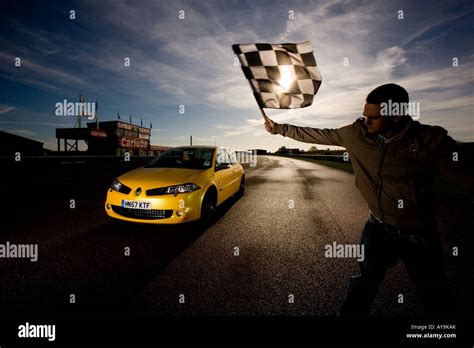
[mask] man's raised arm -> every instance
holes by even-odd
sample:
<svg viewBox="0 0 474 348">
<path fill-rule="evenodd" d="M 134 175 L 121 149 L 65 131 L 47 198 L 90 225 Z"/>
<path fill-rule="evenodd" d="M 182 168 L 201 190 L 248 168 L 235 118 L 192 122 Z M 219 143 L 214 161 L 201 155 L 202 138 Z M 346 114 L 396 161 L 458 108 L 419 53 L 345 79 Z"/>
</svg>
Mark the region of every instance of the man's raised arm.
<svg viewBox="0 0 474 348">
<path fill-rule="evenodd" d="M 307 127 L 300 127 L 288 124 L 279 124 L 267 117 L 265 117 L 265 127 L 268 132 L 272 134 L 279 134 L 285 137 L 288 137 L 301 142 L 328 145 L 332 145 L 346 147 L 350 137 L 350 133 L 352 125 L 345 126 L 337 129 L 326 129 Z"/>
</svg>

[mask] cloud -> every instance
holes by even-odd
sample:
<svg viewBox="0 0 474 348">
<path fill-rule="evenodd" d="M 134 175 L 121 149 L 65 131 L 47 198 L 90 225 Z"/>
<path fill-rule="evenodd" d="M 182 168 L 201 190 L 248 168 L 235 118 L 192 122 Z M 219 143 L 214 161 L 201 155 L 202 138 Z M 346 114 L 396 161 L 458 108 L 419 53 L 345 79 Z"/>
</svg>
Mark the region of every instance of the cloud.
<svg viewBox="0 0 474 348">
<path fill-rule="evenodd" d="M 89 83 L 85 81 L 81 78 L 62 69 L 49 67 L 40 63 L 34 62 L 31 57 L 33 54 L 26 56 L 20 56 L 21 62 L 21 67 L 16 67 L 14 66 L 16 55 L 10 52 L 0 52 L 0 70 L 4 78 L 5 78 L 28 85 L 39 87 L 43 89 L 57 91 L 61 88 L 71 89 L 71 85 L 77 87 L 92 87 Z"/>
<path fill-rule="evenodd" d="M 395 46 L 386 49 L 382 51 L 377 54 L 376 62 L 376 66 L 381 70 L 386 73 L 387 77 L 390 77 L 394 69 L 399 66 L 403 64 L 406 60 L 405 54 L 404 50 L 400 47 Z"/>
<path fill-rule="evenodd" d="M 16 109 L 16 107 L 9 105 L 4 105 L 0 104 L 0 114 L 4 114 Z"/>
<path fill-rule="evenodd" d="M 445 13 L 438 19 L 429 22 L 416 30 L 414 34 L 410 35 L 402 45 L 402 47 L 409 47 L 413 50 L 419 51 L 421 49 L 425 48 L 429 45 L 440 39 L 441 37 L 446 35 L 450 28 L 457 24 L 462 19 L 472 14 L 474 10 L 472 9 L 468 11 L 464 11 L 455 14 L 451 16 L 447 16 Z"/>
<path fill-rule="evenodd" d="M 427 72 L 419 72 L 413 65 L 409 77 L 398 74 L 411 62 L 407 58 L 410 48 L 406 41 L 393 45 L 385 38 L 392 33 L 386 24 L 392 15 L 384 12 L 380 3 L 350 3 L 346 1 L 336 1 L 329 3 L 313 3 L 297 10 L 295 20 L 287 19 L 282 32 L 273 34 L 272 42 L 300 42 L 308 39 L 313 43 L 317 60 L 323 75 L 323 84 L 311 107 L 298 110 L 266 110 L 277 122 L 291 122 L 302 125 L 333 128 L 348 124 L 361 115 L 363 103 L 368 92 L 380 84 L 391 82 L 399 83 L 406 87 L 414 97 L 421 97 L 425 110 L 435 112 L 455 107 L 470 106 L 469 98 L 463 97 L 446 99 L 447 93 L 458 94 L 472 79 L 467 65 L 457 71 L 434 68 Z M 231 45 L 235 43 L 261 41 L 261 37 L 249 25 L 241 32 L 231 31 L 220 16 L 208 16 L 193 9 L 185 5 L 190 22 L 177 23 L 175 11 L 182 5 L 167 10 L 166 19 L 152 27 L 150 38 L 165 42 L 163 49 L 179 61 L 179 65 L 188 69 L 178 72 L 165 69 L 160 81 L 172 79 L 179 90 L 176 95 L 188 98 L 188 102 L 200 102 L 211 108 L 241 110 L 247 113 L 253 109 L 257 115 L 258 110 L 250 88 L 239 67 L 234 66 Z M 241 125 L 225 130 L 222 137 L 238 137 L 246 134 L 253 135 L 262 133 L 261 121 L 254 120 L 250 121 L 241 118 Z M 155 67 L 150 62 L 139 68 L 144 74 L 153 78 L 163 67 Z M 432 86 L 440 86 L 443 92 L 422 95 L 421 91 Z M 343 66 L 343 58 L 348 58 L 349 66 Z"/>
<path fill-rule="evenodd" d="M 90 45 L 86 42 L 80 44 L 84 48 L 78 52 L 65 52 L 64 60 L 90 66 L 101 75 L 107 74 L 107 82 L 114 81 L 112 88 L 121 93 L 141 99 L 150 104 L 199 104 L 214 108 L 250 106 L 253 99 L 246 97 L 235 100 L 220 93 L 224 90 L 229 91 L 235 86 L 235 79 L 240 78 L 240 68 L 234 67 L 233 54 L 230 46 L 240 39 L 249 38 L 258 39 L 253 32 L 245 28 L 240 32 L 229 30 L 224 19 L 217 15 L 209 17 L 204 11 L 211 11 L 213 7 L 185 2 L 168 3 L 162 2 L 149 3 L 145 6 L 137 6 L 127 2 L 108 1 L 104 3 L 88 2 L 89 6 L 105 26 L 113 28 L 115 33 L 121 33 L 117 40 L 120 45 L 110 45 L 110 38 L 103 44 Z M 131 66 L 128 70 L 123 68 L 123 56 L 131 57 Z M 178 12 L 181 8 L 187 12 L 184 20 L 179 20 Z M 249 86 L 244 95 L 239 89 L 235 89 L 234 96 L 248 95 Z M 128 20 L 122 20 L 126 12 Z M 95 51 L 93 57 L 89 54 L 91 50 Z M 120 38 L 128 37 L 126 42 Z M 98 80 L 98 86 L 104 81 Z"/>
</svg>

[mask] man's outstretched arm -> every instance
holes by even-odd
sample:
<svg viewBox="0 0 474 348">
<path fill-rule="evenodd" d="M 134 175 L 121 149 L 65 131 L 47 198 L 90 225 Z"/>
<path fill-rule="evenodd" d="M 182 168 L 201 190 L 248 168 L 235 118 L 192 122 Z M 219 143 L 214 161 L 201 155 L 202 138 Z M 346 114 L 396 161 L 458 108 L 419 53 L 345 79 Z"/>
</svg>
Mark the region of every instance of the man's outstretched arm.
<svg viewBox="0 0 474 348">
<path fill-rule="evenodd" d="M 348 139 L 349 138 L 351 125 L 336 129 L 326 129 L 307 127 L 300 127 L 288 124 L 280 124 L 275 122 L 269 118 L 265 116 L 265 127 L 268 132 L 272 134 L 279 134 L 285 137 L 288 137 L 301 142 L 328 145 L 347 147 Z"/>
</svg>

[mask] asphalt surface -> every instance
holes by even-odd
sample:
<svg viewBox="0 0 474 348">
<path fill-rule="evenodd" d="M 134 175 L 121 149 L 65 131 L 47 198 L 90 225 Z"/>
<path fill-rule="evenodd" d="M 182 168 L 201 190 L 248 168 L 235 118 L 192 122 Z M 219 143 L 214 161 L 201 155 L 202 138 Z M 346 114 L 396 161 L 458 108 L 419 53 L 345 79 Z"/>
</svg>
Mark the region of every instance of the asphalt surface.
<svg viewBox="0 0 474 348">
<path fill-rule="evenodd" d="M 325 258 L 325 244 L 356 244 L 369 210 L 354 185 L 354 177 L 350 173 L 301 160 L 269 156 L 259 156 L 257 168 L 248 168 L 246 193 L 241 199 L 232 199 L 219 208 L 217 221 L 208 229 L 201 229 L 195 224 L 176 226 L 155 226 L 131 224 L 115 225 L 108 220 L 102 207 L 108 184 L 114 178 L 106 176 L 91 178 L 87 172 L 65 180 L 51 179 L 51 173 L 42 174 L 50 179 L 46 192 L 51 191 L 54 183 L 54 195 L 43 197 L 30 215 L 27 207 L 10 222 L 6 218 L 0 232 L 0 242 L 23 243 L 39 243 L 39 262 L 17 259 L 0 259 L 0 294 L 1 318 L 38 314 L 79 318 L 93 316 L 97 318 L 168 315 L 336 315 L 345 297 L 350 276 L 358 274 L 357 263 L 354 258 Z M 414 315 L 421 312 L 421 308 L 403 265 L 399 264 L 388 272 L 373 308 L 374 315 Z M 466 285 L 472 270 L 464 266 L 463 259 L 446 256 L 447 266 L 452 284 L 464 309 L 472 305 L 463 301 L 470 296 Z M 445 207 L 441 224 L 454 231 L 465 228 L 467 213 L 461 209 Z M 455 233 L 447 241 L 447 248 L 460 241 Z M 70 197 L 77 198 L 75 210 L 69 207 Z M 398 294 L 404 294 L 404 304 L 398 304 Z M 125 248 L 130 248 L 130 256 L 125 256 Z M 70 303 L 71 294 L 75 295 L 75 303 Z M 295 296 L 292 304 L 289 300 L 290 295 Z"/>
</svg>

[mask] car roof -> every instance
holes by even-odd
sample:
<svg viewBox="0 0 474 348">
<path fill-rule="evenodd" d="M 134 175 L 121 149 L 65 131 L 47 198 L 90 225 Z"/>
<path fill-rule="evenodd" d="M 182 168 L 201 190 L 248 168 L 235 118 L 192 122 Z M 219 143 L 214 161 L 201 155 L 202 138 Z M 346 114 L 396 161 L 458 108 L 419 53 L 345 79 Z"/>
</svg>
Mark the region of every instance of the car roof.
<svg viewBox="0 0 474 348">
<path fill-rule="evenodd" d="M 177 146 L 174 148 L 214 148 L 212 149 L 218 148 L 218 146 L 204 145 L 191 145 L 193 146 L 188 145 L 186 146 Z"/>
<path fill-rule="evenodd" d="M 232 152 L 234 151 L 231 148 L 223 146 L 207 145 L 186 145 L 184 146 L 177 146 L 172 148 L 187 148 L 192 149 L 205 148 L 214 149 L 212 150 L 221 149 L 225 149 Z"/>
</svg>

